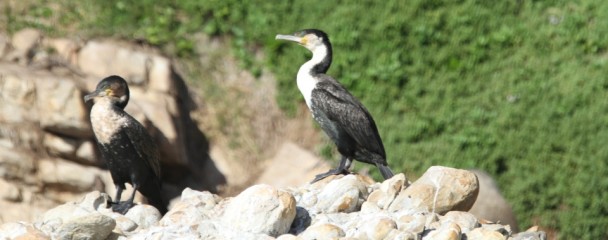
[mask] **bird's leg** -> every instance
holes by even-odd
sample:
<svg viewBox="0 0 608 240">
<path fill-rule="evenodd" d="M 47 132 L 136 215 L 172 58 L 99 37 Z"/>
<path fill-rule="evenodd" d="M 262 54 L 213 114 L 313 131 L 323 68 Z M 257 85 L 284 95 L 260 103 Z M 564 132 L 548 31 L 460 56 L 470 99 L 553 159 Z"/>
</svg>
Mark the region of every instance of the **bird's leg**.
<svg viewBox="0 0 608 240">
<path fill-rule="evenodd" d="M 121 196 L 123 189 L 123 187 L 117 184 L 115 185 L 116 187 L 116 194 L 114 200 L 115 201 L 110 201 L 110 204 L 118 204 L 120 201 Z"/>
<path fill-rule="evenodd" d="M 120 203 L 117 202 L 117 204 L 111 207 L 114 212 L 118 212 L 122 214 L 126 214 L 126 213 L 134 204 L 134 198 L 137 191 L 139 187 L 137 184 L 133 184 L 133 191 L 129 199 L 127 201 Z"/>
<path fill-rule="evenodd" d="M 343 155 L 342 157 L 338 167 L 334 169 L 330 169 L 328 172 L 316 175 L 315 179 L 311 182 L 311 184 L 321 180 L 327 177 L 332 175 L 345 174 L 350 174 L 350 173 L 349 169 L 352 163 L 352 161 Z"/>
</svg>

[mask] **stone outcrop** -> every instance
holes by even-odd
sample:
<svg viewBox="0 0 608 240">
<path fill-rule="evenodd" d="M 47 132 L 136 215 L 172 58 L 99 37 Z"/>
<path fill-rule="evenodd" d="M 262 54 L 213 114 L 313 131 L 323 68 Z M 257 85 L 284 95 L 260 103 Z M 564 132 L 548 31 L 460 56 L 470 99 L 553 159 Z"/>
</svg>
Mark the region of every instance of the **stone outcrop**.
<svg viewBox="0 0 608 240">
<path fill-rule="evenodd" d="M 174 70 L 171 59 L 147 48 L 105 40 L 80 41 L 49 38 L 36 29 L 23 29 L 10 37 L 0 33 L 0 181 L 3 186 L 0 204 L 14 206 L 24 212 L 28 209 L 47 209 L 56 204 L 75 199 L 90 191 L 113 191 L 113 185 L 108 173 L 104 168 L 105 162 L 98 156 L 88 116 L 90 107 L 84 103 L 83 96 L 94 89 L 97 83 L 103 78 L 110 75 L 121 75 L 128 81 L 131 89 L 131 99 L 126 110 L 146 127 L 160 147 L 164 185 L 163 194 L 167 201 L 179 195 L 185 187 L 201 190 L 216 191 L 217 187 L 225 183 L 223 175 L 218 171 L 208 153 L 208 142 L 189 114 L 195 107 L 183 79 Z M 22 220 L 32 220 L 32 214 L 16 214 L 19 210 L 0 212 L 1 221 Z M 125 199 L 130 191 L 125 191 Z"/>
<path fill-rule="evenodd" d="M 366 177 L 358 175 L 333 176 L 313 184 L 308 184 L 295 188 L 277 188 L 267 185 L 254 185 L 233 198 L 222 198 L 212 193 L 186 189 L 166 215 L 161 218 L 156 209 L 147 205 L 136 205 L 125 216 L 111 212 L 107 207 L 108 195 L 97 192 L 88 193 L 82 200 L 61 205 L 45 213 L 43 217 L 32 223 L 22 222 L 13 222 L 0 225 L 0 239 L 27 237 L 38 239 L 60 238 L 65 239 L 85 238 L 92 239 L 304 239 L 481 239 L 545 240 L 545 234 L 534 229 L 520 233 L 513 232 L 510 226 L 479 219 L 467 211 L 468 202 L 475 201 L 477 189 L 477 177 L 470 178 L 468 171 L 442 167 L 433 167 L 426 172 L 427 177 L 410 184 L 401 173 L 379 184 Z M 433 190 L 437 196 L 464 196 L 441 200 L 412 195 L 416 200 L 405 200 L 398 198 L 409 189 L 428 181 L 442 184 Z M 405 201 L 400 208 L 390 208 L 398 201 Z M 434 211 L 429 206 L 441 209 L 441 213 Z M 461 186 L 471 186 L 465 190 Z"/>
</svg>

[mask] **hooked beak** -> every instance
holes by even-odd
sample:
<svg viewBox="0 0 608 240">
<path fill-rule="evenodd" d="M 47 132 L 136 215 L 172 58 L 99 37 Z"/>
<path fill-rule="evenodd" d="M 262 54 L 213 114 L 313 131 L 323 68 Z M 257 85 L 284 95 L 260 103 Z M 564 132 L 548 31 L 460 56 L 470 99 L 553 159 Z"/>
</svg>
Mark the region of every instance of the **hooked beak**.
<svg viewBox="0 0 608 240">
<path fill-rule="evenodd" d="M 101 95 L 105 93 L 104 91 L 99 90 L 95 90 L 95 91 L 89 94 L 84 96 L 84 101 L 87 102 L 96 97 Z"/>
<path fill-rule="evenodd" d="M 303 38 L 294 36 L 292 35 L 285 35 L 279 34 L 274 38 L 277 40 L 286 40 L 296 42 L 300 44 L 302 44 L 302 42 Z"/>
</svg>

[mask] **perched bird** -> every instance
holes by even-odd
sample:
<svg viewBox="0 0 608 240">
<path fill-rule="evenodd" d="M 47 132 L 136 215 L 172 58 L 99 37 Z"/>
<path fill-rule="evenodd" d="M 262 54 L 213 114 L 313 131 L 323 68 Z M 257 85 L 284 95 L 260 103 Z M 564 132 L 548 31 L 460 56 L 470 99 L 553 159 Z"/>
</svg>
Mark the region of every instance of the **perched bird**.
<svg viewBox="0 0 608 240">
<path fill-rule="evenodd" d="M 385 150 L 374 120 L 366 108 L 341 85 L 337 80 L 325 74 L 332 63 L 332 48 L 327 34 L 320 30 L 314 29 L 307 29 L 299 31 L 292 35 L 277 35 L 276 39 L 296 42 L 312 52 L 312 58 L 301 66 L 297 74 L 297 86 L 304 97 L 307 105 L 311 112 L 313 117 L 320 125 L 323 130 L 335 144 L 342 158 L 337 168 L 316 176 L 313 183 L 331 175 L 348 174 L 353 160 L 357 160 L 363 162 L 376 165 L 386 180 L 394 175 L 387 164 Z"/>
<path fill-rule="evenodd" d="M 129 89 L 125 80 L 118 76 L 110 76 L 100 81 L 95 91 L 84 97 L 85 103 L 93 99 L 94 103 L 90 113 L 91 124 L 102 156 L 106 161 L 114 183 L 117 189 L 115 201 L 111 203 L 113 211 L 124 214 L 132 207 L 135 194 L 137 190 L 146 197 L 149 203 L 155 207 L 163 214 L 167 212 L 166 206 L 161 198 L 161 187 L 160 162 L 158 148 L 144 127 L 124 110 L 129 100 Z M 125 183 L 130 183 L 134 189 L 128 201 L 120 202 L 121 193 L 125 188 Z"/>
</svg>

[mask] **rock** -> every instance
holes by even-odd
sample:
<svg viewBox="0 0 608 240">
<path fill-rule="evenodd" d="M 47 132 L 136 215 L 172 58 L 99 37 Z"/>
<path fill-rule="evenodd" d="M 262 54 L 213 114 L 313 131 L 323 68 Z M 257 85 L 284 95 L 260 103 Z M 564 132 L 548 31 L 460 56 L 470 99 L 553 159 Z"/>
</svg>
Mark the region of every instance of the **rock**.
<svg viewBox="0 0 608 240">
<path fill-rule="evenodd" d="M 330 168 L 329 164 L 319 158 L 310 152 L 302 148 L 291 142 L 286 142 L 281 145 L 275 156 L 271 159 L 263 162 L 272 167 L 261 168 L 265 170 L 255 183 L 262 184 L 268 184 L 278 188 L 292 186 L 298 186 L 309 182 L 314 179 L 315 176 L 321 172 L 326 171 Z M 277 178 L 276 176 L 282 176 L 281 178 Z M 283 174 L 287 172 L 292 174 Z"/>
<path fill-rule="evenodd" d="M 507 236 L 502 235 L 500 232 L 488 230 L 483 228 L 475 228 L 466 234 L 467 238 L 467 240 L 506 240 Z"/>
<path fill-rule="evenodd" d="M 65 59 L 67 63 L 72 64 L 77 64 L 77 55 L 80 48 L 79 44 L 74 41 L 68 39 L 59 38 L 55 39 L 48 39 L 45 44 L 54 49 L 56 53 L 64 59 Z"/>
<path fill-rule="evenodd" d="M 0 120 L 5 123 L 23 124 L 25 122 L 29 122 L 38 121 L 39 117 L 39 111 L 35 108 L 36 104 L 36 87 L 33 81 L 25 79 L 22 77 L 27 72 L 32 70 L 17 65 L 11 64 L 9 65 L 3 65 L 0 69 L 0 93 L 0 101 L 4 104 L 0 104 Z"/>
<path fill-rule="evenodd" d="M 10 149 L 0 146 L 0 178 L 9 179 L 22 179 L 27 176 L 31 175 L 34 170 L 34 160 L 31 155 L 19 150 Z"/>
<path fill-rule="evenodd" d="M 408 232 L 416 234 L 420 234 L 425 230 L 425 226 L 437 221 L 437 218 L 435 214 L 424 212 L 418 212 L 420 213 L 405 214 L 400 217 L 396 223 L 397 223 L 399 229 L 405 232 Z"/>
<path fill-rule="evenodd" d="M 158 223 L 162 216 L 158 210 L 154 207 L 150 205 L 144 205 L 138 204 L 130 209 L 124 216 L 128 218 L 133 221 L 141 228 L 145 229 L 150 227 Z"/>
<path fill-rule="evenodd" d="M 263 233 L 275 237 L 288 232 L 296 214 L 296 209 L 295 200 L 291 194 L 283 191 L 279 191 L 268 185 L 256 185 L 247 189 L 233 199 L 228 205 L 222 218 L 223 222 L 238 230 L 254 233 Z"/>
<path fill-rule="evenodd" d="M 386 209 L 392 202 L 400 191 L 410 185 L 409 184 L 403 173 L 400 173 L 387 180 L 386 180 L 381 184 L 379 189 L 374 190 L 368 197 L 367 202 L 374 203 L 381 209 Z"/>
<path fill-rule="evenodd" d="M 364 199 L 368 195 L 366 186 L 360 175 L 350 174 L 330 182 L 324 186 L 322 190 L 318 195 L 318 200 L 315 206 L 315 208 L 318 212 L 327 213 L 346 212 L 345 213 L 357 211 L 359 210 Z"/>
<path fill-rule="evenodd" d="M 422 239 L 507 239 L 510 235 L 515 239 L 546 239 L 545 234 L 532 227 L 528 232 L 513 234 L 508 225 L 480 222 L 472 213 L 457 211 L 449 211 L 442 216 L 424 209 L 410 208 L 388 211 L 394 203 L 389 204 L 389 209 L 381 209 L 377 201 L 369 201 L 367 191 L 379 191 L 395 195 L 400 185 L 405 179 L 399 176 L 381 183 L 370 182 L 369 178 L 353 174 L 344 176 L 334 176 L 314 184 L 306 184 L 298 188 L 289 188 L 284 191 L 267 185 L 254 185 L 233 198 L 222 198 L 214 194 L 188 189 L 182 191 L 181 198 L 174 200 L 168 213 L 159 220 L 160 215 L 156 209 L 147 205 L 136 205 L 125 216 L 113 212 L 107 208 L 108 195 L 100 192 L 90 192 L 77 202 L 69 202 L 47 211 L 40 220 L 33 224 L 17 223 L 0 226 L 0 236 L 16 236 L 20 234 L 36 239 L 43 239 L 49 236 L 59 239 L 87 238 L 92 239 L 246 239 L 258 240 L 283 239 L 397 239 L 409 240 Z M 355 207 L 351 212 L 341 211 L 349 208 L 333 208 L 337 211 L 319 211 L 327 206 L 334 206 L 335 202 L 350 203 L 342 200 L 340 194 L 354 198 L 363 203 L 360 211 Z"/>
<path fill-rule="evenodd" d="M 545 232 L 539 231 L 533 231 L 531 232 L 523 232 L 515 234 L 510 238 L 508 239 L 519 240 L 545 240 L 547 239 L 546 234 Z"/>
<path fill-rule="evenodd" d="M 171 80 L 173 72 L 172 66 L 170 60 L 166 58 L 157 56 L 153 56 L 151 59 L 151 66 L 149 72 L 149 89 L 163 93 L 174 95 L 177 91 L 172 80 Z"/>
<path fill-rule="evenodd" d="M 308 240 L 311 239 L 337 239 L 345 236 L 344 231 L 340 228 L 336 226 L 331 224 L 326 223 L 324 224 L 318 224 L 311 226 L 298 236 L 302 239 Z"/>
<path fill-rule="evenodd" d="M 147 79 L 147 67 L 150 57 L 145 53 L 137 51 L 109 42 L 90 41 L 82 47 L 78 54 L 78 65 L 83 72 L 94 76 L 100 79 L 110 75 L 120 75 L 131 84 L 136 85 L 142 85 Z"/>
<path fill-rule="evenodd" d="M 36 89 L 44 89 L 44 91 L 36 91 L 37 107 L 40 111 L 40 124 L 43 129 L 56 133 L 76 138 L 87 139 L 92 137 L 92 133 L 89 122 L 87 112 L 82 97 L 83 93 L 72 80 L 67 79 L 49 74 L 45 74 L 35 81 Z"/>
<path fill-rule="evenodd" d="M 134 231 L 135 230 L 139 227 L 138 224 L 129 218 L 118 213 L 113 212 L 105 213 L 105 215 L 111 217 L 115 220 L 116 224 L 115 230 L 116 232 L 116 228 L 120 230 L 121 233 L 125 233 Z"/>
<path fill-rule="evenodd" d="M 309 227 L 311 223 L 311 219 L 310 215 L 306 209 L 301 207 L 296 207 L 296 215 L 294 219 L 290 228 L 289 233 L 296 234 L 298 234 L 302 232 L 308 227 Z"/>
<path fill-rule="evenodd" d="M 214 218 L 215 219 L 220 218 L 213 210 L 217 203 L 219 197 L 208 192 L 201 192 L 186 188 L 182 193 L 181 199 L 170 208 L 169 212 L 165 214 L 160 221 L 160 225 L 165 226 L 175 225 L 188 226 L 194 226 L 203 221 Z"/>
<path fill-rule="evenodd" d="M 102 240 L 107 238 L 115 227 L 116 225 L 115 220 L 108 216 L 102 214 L 96 213 L 91 214 L 87 215 L 70 220 L 61 225 L 57 231 L 57 238 L 62 239 L 87 239 L 96 240 L 94 239 Z"/>
<path fill-rule="evenodd" d="M 75 157 L 75 153 L 77 148 L 79 144 L 77 140 L 72 138 L 66 137 L 60 137 L 56 135 L 49 133 L 45 133 L 43 141 L 45 146 L 47 150 L 52 156 L 65 158 L 72 159 Z"/>
<path fill-rule="evenodd" d="M 5 200 L 16 202 L 21 201 L 22 199 L 21 189 L 17 186 L 12 184 L 1 178 L 0 179 L 0 197 Z"/>
<path fill-rule="evenodd" d="M 13 47 L 17 50 L 25 52 L 31 51 L 35 47 L 40 43 L 43 34 L 39 30 L 31 28 L 27 28 L 18 31 L 13 35 L 12 42 Z"/>
<path fill-rule="evenodd" d="M 44 184 L 50 187 L 54 187 L 60 189 L 69 189 L 73 191 L 80 191 L 80 192 L 93 189 L 97 182 L 101 182 L 101 178 L 97 169 L 90 167 L 86 167 L 67 161 L 59 159 L 43 159 L 39 161 L 39 170 L 37 175 Z"/>
<path fill-rule="evenodd" d="M 276 240 L 299 240 L 302 239 L 294 235 L 288 234 L 284 234 L 276 238 Z"/>
<path fill-rule="evenodd" d="M 8 52 L 11 48 L 10 39 L 9 37 L 1 33 L 0 34 L 0 59 L 2 59 Z"/>
<path fill-rule="evenodd" d="M 443 224 L 452 223 L 456 223 L 460 228 L 462 233 L 466 233 L 473 229 L 478 228 L 481 226 L 474 215 L 470 213 L 466 212 L 454 211 L 453 211 L 446 213 L 444 216 L 440 217 L 440 223 Z"/>
<path fill-rule="evenodd" d="M 443 214 L 449 211 L 468 211 L 475 201 L 479 190 L 476 175 L 468 171 L 438 166 L 433 166 L 426 171 L 423 176 L 407 188 L 399 193 L 387 210 L 394 211 L 406 209 L 418 209 L 423 208 Z"/>
<path fill-rule="evenodd" d="M 485 219 L 494 222 L 498 222 L 510 225 L 512 230 L 518 232 L 518 224 L 512 208 L 505 198 L 502 196 L 501 191 L 494 179 L 487 173 L 480 170 L 469 170 L 475 173 L 479 181 L 479 193 L 477 199 L 469 211 L 479 218 Z"/>
<path fill-rule="evenodd" d="M 0 239 L 4 239 L 27 240 L 42 240 L 51 239 L 41 231 L 37 229 L 32 225 L 27 223 L 17 222 L 11 222 L 0 225 Z"/>
<path fill-rule="evenodd" d="M 447 224 L 442 224 L 438 229 L 431 231 L 426 235 L 422 238 L 433 239 L 456 240 L 461 240 L 461 230 L 459 226 L 455 223 L 445 223 Z"/>
<path fill-rule="evenodd" d="M 369 222 L 362 223 L 360 229 L 361 235 L 357 238 L 362 239 L 379 240 L 386 239 L 389 233 L 396 229 L 397 229 L 397 224 L 392 219 L 388 218 L 379 218 L 373 220 Z"/>
<path fill-rule="evenodd" d="M 95 151 L 94 144 L 90 141 L 85 141 L 80 144 L 80 145 L 76 151 L 76 158 L 78 162 L 83 163 L 87 165 L 96 165 L 99 163 L 98 162 L 95 155 Z"/>
</svg>

